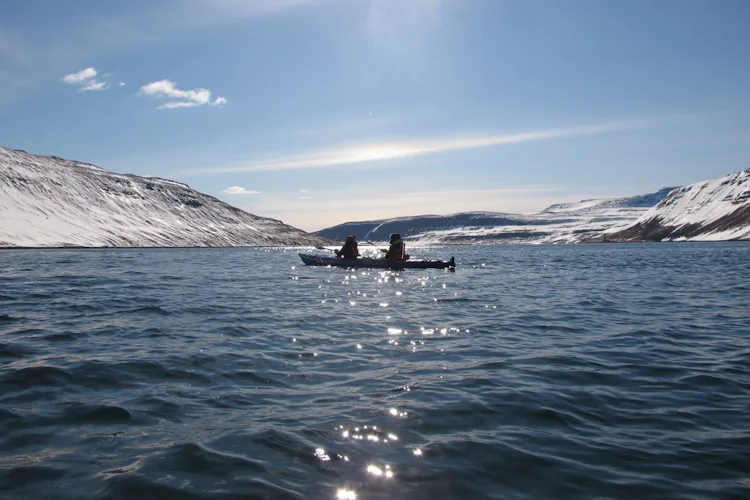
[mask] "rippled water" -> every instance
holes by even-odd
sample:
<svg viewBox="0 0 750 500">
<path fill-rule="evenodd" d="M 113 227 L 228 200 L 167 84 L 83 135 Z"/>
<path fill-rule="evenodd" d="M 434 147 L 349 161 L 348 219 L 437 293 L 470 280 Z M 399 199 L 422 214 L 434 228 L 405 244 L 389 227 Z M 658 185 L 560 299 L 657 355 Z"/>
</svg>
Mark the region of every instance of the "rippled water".
<svg viewBox="0 0 750 500">
<path fill-rule="evenodd" d="M 265 499 L 750 498 L 750 244 L 703 244 L 456 247 L 410 250 L 410 254 L 457 259 L 458 269 L 387 272 L 304 267 L 293 250 L 216 249 L 0 251 L 0 497 L 16 499 L 202 499 Z"/>
</svg>

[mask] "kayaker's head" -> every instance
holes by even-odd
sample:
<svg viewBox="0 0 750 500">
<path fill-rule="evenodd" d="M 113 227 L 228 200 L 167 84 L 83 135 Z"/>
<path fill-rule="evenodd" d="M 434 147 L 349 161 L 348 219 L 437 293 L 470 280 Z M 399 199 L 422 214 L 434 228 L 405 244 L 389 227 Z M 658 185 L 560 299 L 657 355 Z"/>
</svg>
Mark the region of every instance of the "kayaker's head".
<svg viewBox="0 0 750 500">
<path fill-rule="evenodd" d="M 397 233 L 392 233 L 390 236 L 390 243 L 393 243 L 401 239 L 401 236 Z"/>
<path fill-rule="evenodd" d="M 355 241 L 356 237 L 352 235 L 348 235 L 350 236 L 347 236 L 345 241 Z"/>
</svg>

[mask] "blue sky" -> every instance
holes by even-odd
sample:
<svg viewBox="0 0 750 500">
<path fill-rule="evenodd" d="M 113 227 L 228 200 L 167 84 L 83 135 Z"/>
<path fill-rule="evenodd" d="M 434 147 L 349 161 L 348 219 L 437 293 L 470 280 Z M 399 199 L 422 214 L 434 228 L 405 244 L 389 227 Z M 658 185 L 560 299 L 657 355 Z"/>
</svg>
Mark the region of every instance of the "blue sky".
<svg viewBox="0 0 750 500">
<path fill-rule="evenodd" d="M 531 212 L 556 202 L 650 192 L 662 187 L 692 183 L 750 167 L 750 4 L 747 0 L 243 0 L 77 0 L 29 0 L 4 4 L 0 24 L 0 145 L 94 163 L 112 171 L 172 178 L 258 215 L 272 217 L 310 231 L 346 221 L 475 210 Z"/>
</svg>

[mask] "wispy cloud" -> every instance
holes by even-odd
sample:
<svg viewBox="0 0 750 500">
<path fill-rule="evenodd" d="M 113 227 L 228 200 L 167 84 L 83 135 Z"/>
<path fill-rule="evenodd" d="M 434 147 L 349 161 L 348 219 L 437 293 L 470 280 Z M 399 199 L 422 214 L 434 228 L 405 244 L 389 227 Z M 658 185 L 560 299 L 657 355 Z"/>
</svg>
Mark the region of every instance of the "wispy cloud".
<svg viewBox="0 0 750 500">
<path fill-rule="evenodd" d="M 104 90 L 108 87 L 106 82 L 102 81 L 94 81 L 92 80 L 85 84 L 80 90 L 83 91 L 91 91 Z"/>
<path fill-rule="evenodd" d="M 553 139 L 565 137 L 597 134 L 635 127 L 645 121 L 637 121 L 608 123 L 596 125 L 499 135 L 465 136 L 404 141 L 397 141 L 334 147 L 305 154 L 202 169 L 183 172 L 182 175 L 195 175 L 234 172 L 255 171 L 272 171 L 327 167 L 428 155 L 451 151 Z"/>
<path fill-rule="evenodd" d="M 71 67 L 82 67 L 89 61 L 102 58 L 113 52 L 120 53 L 124 50 L 143 50 L 166 43 L 175 44 L 190 40 L 208 30 L 283 15 L 307 4 L 320 2 L 324 0 L 166 0 L 159 2 L 141 2 L 138 8 L 122 9 L 67 9 L 60 21 L 66 21 L 68 15 L 75 19 L 76 28 L 72 30 L 50 30 L 38 22 L 33 9 L 22 17 L 9 17 L 0 30 L 0 105 L 27 96 L 50 79 L 69 71 Z M 18 21 L 28 21 L 33 30 Z M 118 86 L 113 83 L 107 87 Z"/>
<path fill-rule="evenodd" d="M 79 91 L 97 91 L 109 88 L 109 84 L 104 77 L 112 76 L 110 75 L 99 75 L 99 73 L 94 67 L 89 67 L 80 71 L 63 76 L 61 80 L 65 83 L 79 86 Z M 119 82 L 119 86 L 126 85 L 122 82 Z"/>
<path fill-rule="evenodd" d="M 63 82 L 70 84 L 78 84 L 83 83 L 87 81 L 96 77 L 98 73 L 96 69 L 92 67 L 90 67 L 77 72 L 65 75 L 62 79 Z"/>
<path fill-rule="evenodd" d="M 172 99 L 171 101 L 159 106 L 159 109 L 171 109 L 187 107 L 192 107 L 204 105 L 219 105 L 227 103 L 227 99 L 223 97 L 219 97 L 213 100 L 211 98 L 211 92 L 207 89 L 181 90 L 176 87 L 174 82 L 165 79 L 142 86 L 140 90 L 140 95 L 147 95 L 163 99 Z"/>
<path fill-rule="evenodd" d="M 242 187 L 238 186 L 233 186 L 221 191 L 225 194 L 238 195 L 249 195 L 260 194 L 259 191 L 248 190 Z"/>
</svg>

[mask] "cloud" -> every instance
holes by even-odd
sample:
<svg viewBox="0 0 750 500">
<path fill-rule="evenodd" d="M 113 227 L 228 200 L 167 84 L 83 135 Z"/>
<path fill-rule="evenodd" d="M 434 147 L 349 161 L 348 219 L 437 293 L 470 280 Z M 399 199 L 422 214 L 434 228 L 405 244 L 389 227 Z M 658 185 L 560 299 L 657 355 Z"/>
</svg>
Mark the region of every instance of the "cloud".
<svg viewBox="0 0 750 500">
<path fill-rule="evenodd" d="M 90 81 L 84 86 L 79 90 L 84 91 L 90 91 L 103 90 L 107 88 L 107 83 L 102 81 L 92 81 L 94 80 Z"/>
<path fill-rule="evenodd" d="M 250 162 L 244 164 L 220 166 L 183 172 L 183 176 L 232 172 L 256 171 L 273 171 L 328 167 L 342 165 L 406 158 L 452 151 L 552 139 L 573 136 L 590 135 L 631 128 L 647 122 L 646 120 L 635 120 L 628 122 L 605 123 L 597 125 L 498 135 L 467 136 L 399 141 L 335 147 L 300 155 Z"/>
<path fill-rule="evenodd" d="M 260 192 L 258 191 L 246 190 L 245 188 L 238 186 L 233 186 L 221 191 L 225 194 L 240 195 L 247 195 L 260 194 Z"/>
<path fill-rule="evenodd" d="M 71 84 L 79 84 L 96 77 L 98 73 L 96 69 L 91 67 L 85 69 L 78 72 L 65 75 L 62 79 L 63 82 Z"/>
<path fill-rule="evenodd" d="M 112 74 L 99 75 L 99 73 L 94 67 L 89 67 L 80 71 L 63 76 L 61 80 L 65 83 L 80 86 L 79 91 L 97 91 L 104 90 L 109 88 L 109 84 L 105 79 Z M 124 82 L 120 82 L 118 86 L 124 86 Z M 100 75 L 100 79 L 96 77 Z"/>
<path fill-rule="evenodd" d="M 112 54 L 148 52 L 154 47 L 185 43 L 216 29 L 284 15 L 310 3 L 324 2 L 328 0 L 166 0 L 157 2 L 138 2 L 138 8 L 61 9 L 58 18 L 60 24 L 75 24 L 75 29 L 51 29 L 44 23 L 39 23 L 35 9 L 16 9 L 15 16 L 0 16 L 0 105 L 28 98 L 50 79 L 50 75 L 62 75 L 77 67 L 84 67 L 93 61 Z"/>
<path fill-rule="evenodd" d="M 227 99 L 223 97 L 219 97 L 212 101 L 211 98 L 211 92 L 207 89 L 200 88 L 193 90 L 181 90 L 176 87 L 174 82 L 165 79 L 142 86 L 139 93 L 142 95 L 147 95 L 162 99 L 174 99 L 160 106 L 159 109 L 170 109 L 199 106 L 208 104 L 211 105 L 219 105 L 227 103 Z"/>
</svg>

